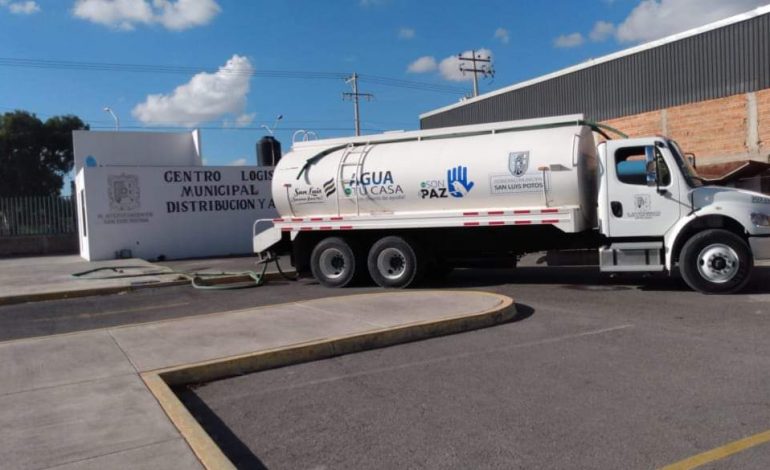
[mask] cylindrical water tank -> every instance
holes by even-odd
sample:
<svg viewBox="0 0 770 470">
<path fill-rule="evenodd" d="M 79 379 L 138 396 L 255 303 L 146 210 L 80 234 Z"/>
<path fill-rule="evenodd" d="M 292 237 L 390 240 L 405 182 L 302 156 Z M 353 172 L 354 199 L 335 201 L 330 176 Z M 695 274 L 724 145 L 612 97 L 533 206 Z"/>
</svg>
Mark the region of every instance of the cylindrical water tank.
<svg viewBox="0 0 770 470">
<path fill-rule="evenodd" d="M 257 166 L 276 166 L 282 157 L 281 150 L 281 145 L 279 141 L 272 136 L 264 136 L 258 141 L 256 146 L 257 156 Z"/>
<path fill-rule="evenodd" d="M 423 215 L 428 218 L 444 211 L 488 211 L 565 206 L 579 207 L 588 224 L 595 222 L 598 187 L 597 151 L 591 128 L 582 125 L 556 127 L 442 138 L 424 138 L 398 142 L 378 142 L 351 147 L 339 139 L 295 144 L 277 166 L 273 176 L 272 193 L 280 216 L 297 217 L 338 215 L 353 216 Z"/>
</svg>

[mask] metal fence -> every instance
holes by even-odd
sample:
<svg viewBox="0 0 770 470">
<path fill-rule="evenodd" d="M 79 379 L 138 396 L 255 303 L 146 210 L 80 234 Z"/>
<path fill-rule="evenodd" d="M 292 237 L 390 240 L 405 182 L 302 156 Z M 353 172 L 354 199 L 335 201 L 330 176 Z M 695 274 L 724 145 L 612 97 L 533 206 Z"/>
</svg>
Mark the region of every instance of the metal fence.
<svg viewBox="0 0 770 470">
<path fill-rule="evenodd" d="M 77 232 L 76 205 L 75 200 L 72 196 L 44 197 L 28 196 L 30 197 L 10 197 L 0 198 L 0 236 L 52 235 L 57 234 L 69 234 Z"/>
</svg>

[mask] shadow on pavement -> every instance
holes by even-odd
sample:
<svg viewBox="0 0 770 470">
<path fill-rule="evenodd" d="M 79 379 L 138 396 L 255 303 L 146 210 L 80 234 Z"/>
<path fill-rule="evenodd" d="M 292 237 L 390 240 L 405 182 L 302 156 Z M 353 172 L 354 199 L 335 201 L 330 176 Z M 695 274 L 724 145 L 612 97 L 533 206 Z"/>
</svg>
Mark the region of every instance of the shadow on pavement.
<svg viewBox="0 0 770 470">
<path fill-rule="evenodd" d="M 516 314 L 514 316 L 508 323 L 513 323 L 525 320 L 532 316 L 536 310 L 528 305 L 519 303 L 515 303 Z"/>
<path fill-rule="evenodd" d="M 423 284 L 423 288 L 484 288 L 510 284 L 533 285 L 553 284 L 576 290 L 608 291 L 638 289 L 645 291 L 679 291 L 686 292 L 691 291 L 678 274 L 670 276 L 666 274 L 619 273 L 614 275 L 600 272 L 597 266 L 582 266 L 580 267 L 521 267 L 514 269 L 457 269 L 445 278 L 440 280 L 432 280 Z M 751 281 L 742 294 L 757 294 L 770 293 L 770 267 L 756 267 Z"/>
<path fill-rule="evenodd" d="M 242 469 L 268 470 L 264 464 L 230 429 L 195 393 L 193 389 L 186 387 L 175 391 L 180 400 L 236 467 Z"/>
</svg>

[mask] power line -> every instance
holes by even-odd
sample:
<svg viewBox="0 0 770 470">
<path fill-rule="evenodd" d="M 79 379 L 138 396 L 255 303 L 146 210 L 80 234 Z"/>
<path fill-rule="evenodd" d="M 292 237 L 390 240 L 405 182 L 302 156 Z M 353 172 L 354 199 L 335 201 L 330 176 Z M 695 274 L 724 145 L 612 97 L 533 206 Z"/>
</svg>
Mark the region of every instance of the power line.
<svg viewBox="0 0 770 470">
<path fill-rule="evenodd" d="M 282 70 L 239 70 L 205 67 L 135 64 L 107 63 L 56 60 L 28 59 L 0 57 L 0 67 L 42 69 L 67 70 L 85 72 L 140 73 L 163 74 L 175 74 L 192 75 L 203 72 L 212 73 L 223 73 L 228 75 L 245 76 L 256 78 L 303 79 L 312 80 L 347 80 L 351 74 L 344 72 L 300 71 Z M 461 88 L 433 83 L 392 78 L 373 75 L 359 75 L 359 79 L 376 85 L 449 94 L 465 94 Z"/>
<path fill-rule="evenodd" d="M 421 89 L 430 88 L 434 91 L 444 92 L 454 94 L 465 94 L 465 90 L 462 88 L 448 85 L 436 84 L 425 82 L 420 82 L 373 75 L 365 74 L 360 74 L 358 79 L 370 83 L 379 84 L 385 86 L 390 86 L 407 88 L 411 88 L 415 87 Z"/>
<path fill-rule="evenodd" d="M 205 129 L 218 129 L 229 130 L 234 129 L 257 130 L 262 129 L 253 126 L 237 127 L 229 120 L 225 119 L 207 120 L 203 121 L 197 120 L 172 120 L 160 121 L 156 120 L 146 123 L 142 121 L 133 119 L 121 119 L 121 128 L 128 129 L 190 129 L 194 128 Z M 349 122 L 345 119 L 329 119 L 287 120 L 283 119 L 282 123 L 296 126 L 292 127 L 281 126 L 281 130 L 295 130 L 304 129 L 296 125 L 336 124 Z M 376 126 L 372 128 L 361 129 L 368 131 L 380 131 L 390 126 L 412 126 L 414 122 L 396 121 L 367 120 L 361 122 Z M 100 118 L 93 119 L 86 117 L 80 118 L 90 125 L 92 129 L 103 129 L 114 128 L 114 121 Z M 53 117 L 59 114 L 46 112 L 29 111 L 40 117 Z M 23 111 L 23 107 L 16 107 L 0 106 L 0 110 L 11 111 Z M 320 130 L 353 130 L 346 127 L 330 127 L 328 128 L 320 128 Z"/>
</svg>

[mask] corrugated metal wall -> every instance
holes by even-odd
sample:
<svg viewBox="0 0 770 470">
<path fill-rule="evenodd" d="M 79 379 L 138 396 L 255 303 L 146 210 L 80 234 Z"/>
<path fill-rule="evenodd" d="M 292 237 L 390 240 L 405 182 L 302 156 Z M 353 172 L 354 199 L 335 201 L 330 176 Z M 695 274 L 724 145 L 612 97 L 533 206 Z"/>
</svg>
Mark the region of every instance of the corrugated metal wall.
<svg viewBox="0 0 770 470">
<path fill-rule="evenodd" d="M 443 112 L 421 120 L 421 128 L 426 129 L 459 125 L 579 113 L 599 121 L 690 103 L 770 88 L 770 14 L 754 18 L 594 66 L 552 79 Z"/>
</svg>

